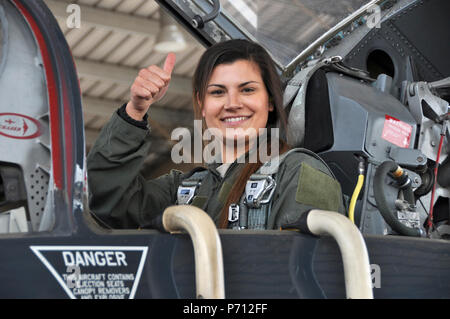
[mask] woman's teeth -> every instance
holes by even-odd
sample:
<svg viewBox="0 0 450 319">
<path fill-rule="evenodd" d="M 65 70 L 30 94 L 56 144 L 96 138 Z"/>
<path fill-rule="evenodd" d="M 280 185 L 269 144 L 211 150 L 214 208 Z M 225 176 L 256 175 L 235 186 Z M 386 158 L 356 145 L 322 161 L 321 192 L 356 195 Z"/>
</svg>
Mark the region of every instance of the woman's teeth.
<svg viewBox="0 0 450 319">
<path fill-rule="evenodd" d="M 245 120 L 249 117 L 236 117 L 234 118 L 227 118 L 223 120 L 226 122 L 236 122 Z"/>
</svg>

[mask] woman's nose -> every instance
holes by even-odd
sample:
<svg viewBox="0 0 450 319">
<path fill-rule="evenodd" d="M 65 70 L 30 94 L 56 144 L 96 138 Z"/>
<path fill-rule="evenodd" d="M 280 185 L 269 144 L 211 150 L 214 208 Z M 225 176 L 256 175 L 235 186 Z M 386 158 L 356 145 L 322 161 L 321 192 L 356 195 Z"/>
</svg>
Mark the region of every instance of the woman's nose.
<svg viewBox="0 0 450 319">
<path fill-rule="evenodd" d="M 242 104 L 238 93 L 233 92 L 229 92 L 227 100 L 225 104 L 225 108 L 228 109 L 242 108 Z"/>
</svg>

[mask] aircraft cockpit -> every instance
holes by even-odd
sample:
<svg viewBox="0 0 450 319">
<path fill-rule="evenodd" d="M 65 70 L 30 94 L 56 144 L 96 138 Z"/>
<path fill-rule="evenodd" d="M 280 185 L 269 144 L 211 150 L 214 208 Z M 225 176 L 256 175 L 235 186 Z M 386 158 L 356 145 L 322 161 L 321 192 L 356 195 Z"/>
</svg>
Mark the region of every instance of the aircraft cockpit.
<svg viewBox="0 0 450 319">
<path fill-rule="evenodd" d="M 288 116 L 287 143 L 315 152 L 331 170 L 342 187 L 347 214 L 336 219 L 332 212 L 315 211 L 306 231 L 294 230 L 218 230 L 206 220 L 207 230 L 194 236 L 196 221 L 183 218 L 191 215 L 203 220 L 205 213 L 190 207 L 171 207 L 165 214 L 166 232 L 150 229 L 110 229 L 98 222 L 90 213 L 86 163 L 86 132 L 84 127 L 82 90 L 75 61 L 85 70 L 94 65 L 73 56 L 58 22 L 43 0 L 8 0 L 0 2 L 0 237 L 1 298 L 10 298 L 251 298 L 449 298 L 450 236 L 450 71 L 449 22 L 450 2 L 446 0 L 279 0 L 168 0 L 142 1 L 148 7 L 158 6 L 204 47 L 229 39 L 250 39 L 264 46 L 275 61 L 284 86 L 284 107 Z M 48 0 L 63 16 L 67 1 Z M 206 262 L 197 239 L 209 243 Z M 98 12 L 82 1 L 75 1 L 90 13 Z"/>
</svg>

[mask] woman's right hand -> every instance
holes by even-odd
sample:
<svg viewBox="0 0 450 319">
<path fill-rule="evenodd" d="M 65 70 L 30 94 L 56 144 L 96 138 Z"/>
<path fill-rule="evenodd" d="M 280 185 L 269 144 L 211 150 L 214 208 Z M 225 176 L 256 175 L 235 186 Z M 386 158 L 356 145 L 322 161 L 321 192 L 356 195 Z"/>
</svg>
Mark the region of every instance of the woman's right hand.
<svg viewBox="0 0 450 319">
<path fill-rule="evenodd" d="M 166 58 L 164 65 L 162 69 L 156 65 L 152 65 L 147 68 L 141 70 L 133 83 L 130 90 L 130 100 L 126 107 L 126 111 L 129 116 L 136 120 L 141 121 L 149 109 L 150 105 L 160 100 L 165 94 L 168 88 L 171 78 L 172 71 L 175 65 L 176 57 L 174 53 L 169 53 Z"/>
</svg>

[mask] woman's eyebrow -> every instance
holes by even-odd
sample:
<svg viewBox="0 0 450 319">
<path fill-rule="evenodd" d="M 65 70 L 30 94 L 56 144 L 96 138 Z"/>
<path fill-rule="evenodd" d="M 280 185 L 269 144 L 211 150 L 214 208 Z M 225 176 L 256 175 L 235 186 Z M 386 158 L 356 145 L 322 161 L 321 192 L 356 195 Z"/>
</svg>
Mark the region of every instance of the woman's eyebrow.
<svg viewBox="0 0 450 319">
<path fill-rule="evenodd" d="M 225 86 L 220 84 L 210 84 L 206 87 L 215 86 L 222 88 L 225 88 Z"/>
<path fill-rule="evenodd" d="M 248 85 L 246 84 L 255 83 L 259 83 L 256 81 L 248 81 L 243 83 L 242 83 L 237 87 L 242 87 Z"/>
<path fill-rule="evenodd" d="M 260 83 L 256 81 L 246 81 L 248 82 L 244 82 L 238 85 L 238 87 L 242 87 L 248 85 L 246 84 L 255 83 Z M 220 84 L 210 84 L 206 87 L 215 86 L 222 88 L 224 88 L 227 86 Z"/>
</svg>

